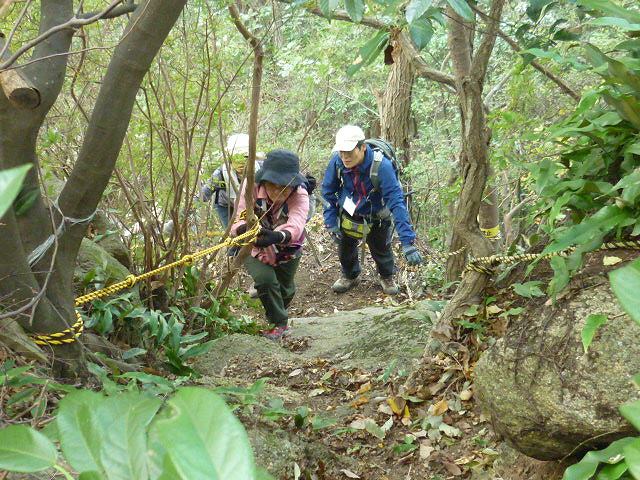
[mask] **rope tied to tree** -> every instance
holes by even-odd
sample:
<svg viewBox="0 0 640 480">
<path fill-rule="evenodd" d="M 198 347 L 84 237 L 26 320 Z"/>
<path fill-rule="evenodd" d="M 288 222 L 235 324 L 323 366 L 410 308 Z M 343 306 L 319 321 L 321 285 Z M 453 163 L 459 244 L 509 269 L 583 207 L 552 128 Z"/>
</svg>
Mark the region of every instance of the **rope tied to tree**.
<svg viewBox="0 0 640 480">
<path fill-rule="evenodd" d="M 76 298 L 75 307 L 77 308 L 88 302 L 110 296 L 122 290 L 131 288 L 137 283 L 153 276 L 183 265 L 188 266 L 208 255 L 228 246 L 244 246 L 253 242 L 260 232 L 260 224 L 256 223 L 253 228 L 233 238 L 229 238 L 213 246 L 192 254 L 186 254 L 180 259 L 176 261 L 139 275 L 129 275 L 123 280 L 114 284 Z M 43 334 L 32 334 L 30 335 L 36 345 L 60 345 L 72 343 L 79 337 L 84 329 L 84 322 L 80 313 L 76 310 L 77 321 L 70 327 L 59 332 Z"/>
<path fill-rule="evenodd" d="M 58 238 L 61 236 L 65 229 L 67 224 L 72 227 L 72 226 L 90 222 L 94 217 L 97 211 L 96 209 L 87 217 L 79 219 L 65 216 L 58 204 L 58 198 L 52 204 L 62 217 L 59 225 L 56 229 L 55 232 L 50 235 L 28 255 L 27 259 L 31 268 L 40 261 Z"/>
</svg>

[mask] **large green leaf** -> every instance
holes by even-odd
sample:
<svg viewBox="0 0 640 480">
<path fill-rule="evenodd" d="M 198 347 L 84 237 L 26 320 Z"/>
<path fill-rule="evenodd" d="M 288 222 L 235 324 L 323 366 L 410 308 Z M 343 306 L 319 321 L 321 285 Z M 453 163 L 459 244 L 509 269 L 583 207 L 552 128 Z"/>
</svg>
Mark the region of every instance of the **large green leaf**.
<svg viewBox="0 0 640 480">
<path fill-rule="evenodd" d="M 627 445 L 623 449 L 623 453 L 625 457 L 625 463 L 627 464 L 629 471 L 635 479 L 640 478 L 640 439 L 636 439 Z"/>
<path fill-rule="evenodd" d="M 628 471 L 628 467 L 625 461 L 621 461 L 616 464 L 612 464 L 604 466 L 598 473 L 595 480 L 618 480 Z"/>
<path fill-rule="evenodd" d="M 466 20 L 470 21 L 474 21 L 474 14 L 472 10 L 468 4 L 466 0 L 447 0 L 447 2 L 456 13 Z"/>
<path fill-rule="evenodd" d="M 619 408 L 622 415 L 638 430 L 640 430 L 640 401 L 635 401 L 623 405 Z"/>
<path fill-rule="evenodd" d="M 359 49 L 359 54 L 353 64 L 347 68 L 347 74 L 351 76 L 364 66 L 371 64 L 380 53 L 387 45 L 389 37 L 389 32 L 385 31 L 378 31 L 365 45 Z"/>
<path fill-rule="evenodd" d="M 558 239 L 546 248 L 543 253 L 557 252 L 565 249 L 573 245 L 585 244 L 591 242 L 599 236 L 608 232 L 629 217 L 629 214 L 616 206 L 608 205 L 601 209 L 593 215 L 584 219 L 580 224 L 569 227 L 560 235 Z"/>
<path fill-rule="evenodd" d="M 428 20 L 424 19 L 419 19 L 411 23 L 409 27 L 410 34 L 413 41 L 418 49 L 421 50 L 428 45 L 434 33 L 433 28 L 431 24 Z"/>
<path fill-rule="evenodd" d="M 530 19 L 537 23 L 543 11 L 549 4 L 553 3 L 554 0 L 529 0 L 529 4 L 526 10 L 526 12 Z"/>
<path fill-rule="evenodd" d="M 244 427 L 234 416 L 221 398 L 212 392 L 196 388 L 182 388 L 167 404 L 167 408 L 151 422 L 150 439 L 154 456 L 161 458 L 164 469 L 171 468 L 173 475 L 165 478 L 196 480 L 202 479 L 215 480 L 252 480 L 256 477 L 252 451 Z"/>
<path fill-rule="evenodd" d="M 2 218 L 20 191 L 24 178 L 31 167 L 31 165 L 23 165 L 21 166 L 1 171 L 0 172 L 0 218 Z"/>
<path fill-rule="evenodd" d="M 107 398 L 96 412 L 101 426 L 102 436 L 100 461 L 107 471 L 107 477 L 114 480 L 139 479 L 148 478 L 147 455 L 147 427 L 155 415 L 161 404 L 161 400 L 138 392 L 124 392 L 115 396 Z"/>
<path fill-rule="evenodd" d="M 562 480 L 590 480 L 597 469 L 600 463 L 617 463 L 622 457 L 622 453 L 624 448 L 635 440 L 634 438 L 625 438 L 612 442 L 605 450 L 587 452 L 581 461 L 567 469 L 564 474 Z"/>
<path fill-rule="evenodd" d="M 612 17 L 601 17 L 590 20 L 586 23 L 599 26 L 614 26 L 623 29 L 623 30 L 634 31 L 640 30 L 640 23 L 632 23 L 622 18 Z"/>
<path fill-rule="evenodd" d="M 35 430 L 25 425 L 13 425 L 0 430 L 0 470 L 4 470 L 18 472 L 37 472 L 51 467 L 56 463 L 57 453 L 55 446 L 46 436 Z"/>
<path fill-rule="evenodd" d="M 345 0 L 345 7 L 350 17 L 354 22 L 359 23 L 362 19 L 364 14 L 365 4 L 363 0 Z"/>
<path fill-rule="evenodd" d="M 432 3 L 432 0 L 411 0 L 406 9 L 405 14 L 407 22 L 410 24 L 421 17 L 428 10 Z"/>
<path fill-rule="evenodd" d="M 581 338 L 583 346 L 585 353 L 587 352 L 599 327 L 600 327 L 606 323 L 608 319 L 606 315 L 600 314 L 590 314 L 587 318 L 584 326 L 581 333 Z"/>
<path fill-rule="evenodd" d="M 640 258 L 623 267 L 609 273 L 611 287 L 622 307 L 633 320 L 640 324 Z"/>
<path fill-rule="evenodd" d="M 320 0 L 319 3 L 319 7 L 321 11 L 324 16 L 330 18 L 333 11 L 337 8 L 338 4 L 338 0 Z"/>
<path fill-rule="evenodd" d="M 633 23 L 640 23 L 640 13 L 620 6 L 617 3 L 610 0 L 577 0 L 577 4 L 581 6 L 604 14 L 607 16 L 623 18 Z"/>
<path fill-rule="evenodd" d="M 100 462 L 100 429 L 92 409 L 98 407 L 105 397 L 93 391 L 83 390 L 68 395 L 61 400 L 56 421 L 62 450 L 66 458 L 77 472 L 94 471 L 105 474 Z"/>
</svg>

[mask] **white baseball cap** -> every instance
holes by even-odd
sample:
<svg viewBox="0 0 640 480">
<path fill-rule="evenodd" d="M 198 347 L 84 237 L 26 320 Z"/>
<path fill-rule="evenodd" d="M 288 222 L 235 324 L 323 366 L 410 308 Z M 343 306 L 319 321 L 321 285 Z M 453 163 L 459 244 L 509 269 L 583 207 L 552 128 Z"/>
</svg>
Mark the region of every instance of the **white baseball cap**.
<svg viewBox="0 0 640 480">
<path fill-rule="evenodd" d="M 237 154 L 247 156 L 249 152 L 249 135 L 242 133 L 240 134 L 234 134 L 229 136 L 227 140 L 226 147 L 226 151 L 228 155 L 233 155 Z"/>
<path fill-rule="evenodd" d="M 333 151 L 352 151 L 358 143 L 365 140 L 365 135 L 363 131 L 360 127 L 353 125 L 345 125 L 338 130 L 336 134 L 336 139 Z"/>
</svg>

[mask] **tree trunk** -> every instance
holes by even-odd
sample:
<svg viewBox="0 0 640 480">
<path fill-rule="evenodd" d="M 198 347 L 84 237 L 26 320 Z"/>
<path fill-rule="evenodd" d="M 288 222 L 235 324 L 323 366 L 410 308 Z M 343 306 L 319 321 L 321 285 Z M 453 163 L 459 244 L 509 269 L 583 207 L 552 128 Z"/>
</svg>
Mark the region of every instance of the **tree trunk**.
<svg viewBox="0 0 640 480">
<path fill-rule="evenodd" d="M 399 40 L 399 32 L 393 32 L 390 42 L 393 62 L 388 77 L 385 91 L 380 102 L 381 137 L 390 142 L 394 147 L 402 165 L 407 166 L 410 161 L 410 150 L 411 140 L 414 135 L 414 131 L 411 119 L 412 92 L 415 74 L 412 58 L 408 56 Z"/>
<path fill-rule="evenodd" d="M 453 244 L 459 241 L 465 243 L 474 257 L 485 256 L 492 253 L 492 244 L 480 231 L 477 218 L 489 171 L 488 156 L 489 131 L 487 127 L 482 94 L 488 64 L 495 41 L 498 25 L 505 0 L 493 0 L 482 40 L 474 56 L 472 52 L 471 27 L 449 7 L 447 13 L 449 20 L 448 38 L 457 90 L 461 124 L 461 134 L 460 171 L 462 179 L 462 187 L 456 209 L 453 226 L 454 234 Z M 451 340 L 453 335 L 453 322 L 461 316 L 471 303 L 478 303 L 488 281 L 488 275 L 471 272 L 464 276 L 461 283 L 432 331 L 433 338 L 446 342 Z M 427 346 L 420 367 L 408 378 L 405 388 L 411 392 L 419 393 L 422 389 L 431 364 L 432 350 Z"/>
<path fill-rule="evenodd" d="M 76 256 L 86 229 L 86 222 L 76 223 L 68 220 L 89 218 L 96 209 L 113 171 L 129 121 L 132 108 L 139 86 L 153 59 L 183 8 L 187 0 L 149 0 L 136 10 L 110 62 L 88 126 L 84 142 L 73 170 L 58 200 L 59 211 L 54 211 L 55 226 L 60 225 L 62 211 L 67 218 L 56 248 L 49 248 L 41 259 L 30 266 L 26 256 L 55 231 L 41 195 L 25 215 L 17 218 L 12 208 L 2 220 L 0 239 L 0 298 L 4 310 L 15 309 L 29 301 L 43 286 L 51 265 L 52 273 L 44 296 L 35 309 L 32 318 L 24 316 L 17 319 L 27 331 L 43 333 L 59 332 L 75 321 L 74 298 L 72 282 Z M 42 95 L 42 104 L 32 111 L 16 110 L 4 98 L 0 98 L 0 167 L 6 168 L 27 162 L 37 166 L 35 151 L 37 134 L 46 114 L 60 92 L 66 67 L 66 55 L 57 55 L 23 69 Z M 72 16 L 72 0 L 42 0 L 41 32 L 67 20 Z M 50 37 L 36 48 L 34 56 L 38 58 L 67 52 L 73 31 L 63 31 Z M 76 342 L 55 350 L 56 360 L 82 364 L 81 348 Z M 36 167 L 27 176 L 24 189 L 39 189 Z"/>
</svg>

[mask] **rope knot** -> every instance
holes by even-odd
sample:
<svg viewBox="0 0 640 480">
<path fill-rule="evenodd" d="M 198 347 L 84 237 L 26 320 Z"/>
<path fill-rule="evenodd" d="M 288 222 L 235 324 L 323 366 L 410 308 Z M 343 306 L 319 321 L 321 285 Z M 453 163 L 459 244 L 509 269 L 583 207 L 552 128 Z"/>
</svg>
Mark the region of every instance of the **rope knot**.
<svg viewBox="0 0 640 480">
<path fill-rule="evenodd" d="M 129 288 L 134 286 L 137 280 L 136 276 L 132 274 L 129 274 L 125 279 Z"/>
<path fill-rule="evenodd" d="M 195 260 L 193 255 L 189 254 L 184 256 L 183 256 L 181 260 L 184 265 L 188 266 L 192 266 Z"/>
</svg>

